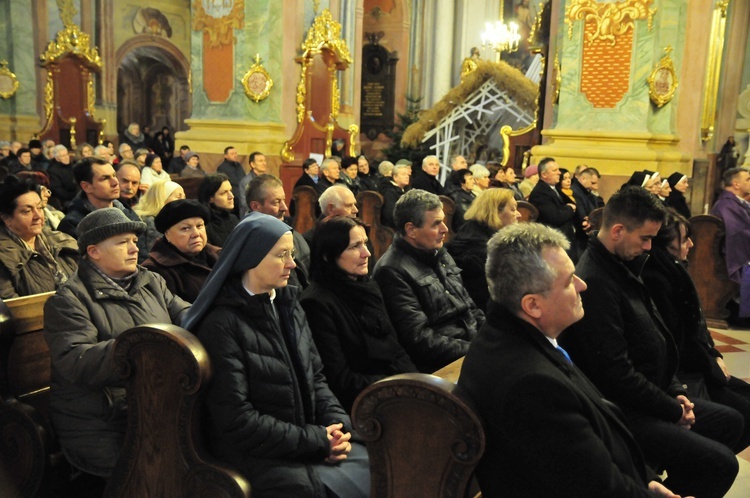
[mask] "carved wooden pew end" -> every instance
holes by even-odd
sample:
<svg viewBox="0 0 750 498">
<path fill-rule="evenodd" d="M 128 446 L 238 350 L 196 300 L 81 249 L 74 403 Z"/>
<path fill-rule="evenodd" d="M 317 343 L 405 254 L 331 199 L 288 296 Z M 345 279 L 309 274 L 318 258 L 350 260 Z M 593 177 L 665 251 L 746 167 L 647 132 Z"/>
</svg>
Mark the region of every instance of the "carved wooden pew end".
<svg viewBox="0 0 750 498">
<path fill-rule="evenodd" d="M 354 427 L 367 444 L 371 471 L 371 498 L 377 498 L 409 496 L 430 498 L 467 495 L 473 471 L 484 451 L 485 437 L 481 422 L 469 402 L 452 382 L 427 374 L 401 374 L 376 382 L 364 390 L 355 401 L 352 414 Z"/>
<path fill-rule="evenodd" d="M 128 427 L 125 440 L 117 466 L 107 486 L 105 497 L 192 497 L 247 498 L 250 491 L 249 483 L 238 473 L 213 462 L 203 448 L 200 416 L 203 390 L 211 379 L 211 369 L 208 355 L 196 336 L 177 326 L 165 324 L 153 324 L 133 328 L 120 335 L 115 344 L 114 356 L 117 367 L 126 383 L 128 395 Z"/>
</svg>

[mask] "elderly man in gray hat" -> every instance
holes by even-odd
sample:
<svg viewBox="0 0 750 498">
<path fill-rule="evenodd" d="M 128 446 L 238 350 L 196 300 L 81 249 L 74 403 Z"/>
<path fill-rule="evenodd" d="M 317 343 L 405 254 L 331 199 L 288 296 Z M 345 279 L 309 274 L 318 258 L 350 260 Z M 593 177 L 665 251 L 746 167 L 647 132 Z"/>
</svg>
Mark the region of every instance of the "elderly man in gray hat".
<svg viewBox="0 0 750 498">
<path fill-rule="evenodd" d="M 125 433 L 127 404 L 124 389 L 115 370 L 112 354 L 115 340 L 121 333 L 133 327 L 149 323 L 179 323 L 190 305 L 169 291 L 162 277 L 137 265 L 137 237 L 145 231 L 145 223 L 130 220 L 118 208 L 103 208 L 88 214 L 78 225 L 79 251 L 81 258 L 77 272 L 47 301 L 44 311 L 44 335 L 49 346 L 52 365 L 50 407 L 50 418 L 64 453 L 73 466 L 91 475 L 107 478 L 113 471 Z"/>
</svg>

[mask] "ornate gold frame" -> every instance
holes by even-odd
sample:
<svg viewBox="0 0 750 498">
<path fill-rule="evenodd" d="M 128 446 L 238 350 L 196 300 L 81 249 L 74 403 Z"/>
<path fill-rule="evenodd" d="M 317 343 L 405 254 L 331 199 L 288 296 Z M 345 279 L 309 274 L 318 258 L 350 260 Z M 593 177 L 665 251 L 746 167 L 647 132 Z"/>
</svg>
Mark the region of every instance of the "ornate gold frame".
<svg viewBox="0 0 750 498">
<path fill-rule="evenodd" d="M 255 62 L 250 68 L 244 76 L 242 80 L 242 84 L 246 94 L 249 98 L 253 99 L 256 103 L 268 97 L 273 86 L 274 82 L 269 74 L 260 62 L 260 55 L 256 53 Z M 263 86 L 262 91 L 255 91 L 253 88 L 256 82 Z"/>
<path fill-rule="evenodd" d="M 665 47 L 666 54 L 661 59 L 651 72 L 647 79 L 649 90 L 649 96 L 652 102 L 659 108 L 663 106 L 672 99 L 678 86 L 677 75 L 670 54 L 672 51 L 672 46 Z M 663 85 L 662 78 L 671 77 L 671 81 L 666 89 L 660 87 Z"/>
<path fill-rule="evenodd" d="M 0 60 L 0 80 L 10 80 L 9 84 L 11 88 L 7 91 L 0 91 L 0 98 L 8 99 L 14 96 L 20 84 L 16 76 L 7 66 L 8 62 L 5 60 Z"/>
</svg>

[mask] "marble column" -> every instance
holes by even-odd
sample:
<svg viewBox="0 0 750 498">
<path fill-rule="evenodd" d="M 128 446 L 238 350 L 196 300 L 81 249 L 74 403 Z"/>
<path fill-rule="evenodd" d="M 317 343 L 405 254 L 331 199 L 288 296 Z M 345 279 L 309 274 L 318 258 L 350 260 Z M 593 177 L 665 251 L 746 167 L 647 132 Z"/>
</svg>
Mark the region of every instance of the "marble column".
<svg viewBox="0 0 750 498">
<path fill-rule="evenodd" d="M 422 72 L 425 76 L 424 85 L 424 95 L 423 108 L 430 108 L 443 97 L 452 87 L 454 22 L 455 8 L 455 0 L 443 0 L 434 3 L 428 2 L 425 6 L 425 20 L 423 33 L 423 44 L 427 49 L 424 67 Z"/>
</svg>

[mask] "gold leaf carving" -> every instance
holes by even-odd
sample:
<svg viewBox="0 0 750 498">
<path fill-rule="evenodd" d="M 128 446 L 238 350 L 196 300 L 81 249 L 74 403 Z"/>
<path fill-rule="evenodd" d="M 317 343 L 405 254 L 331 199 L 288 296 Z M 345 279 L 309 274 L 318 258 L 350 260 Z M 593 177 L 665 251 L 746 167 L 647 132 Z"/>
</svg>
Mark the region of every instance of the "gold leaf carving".
<svg viewBox="0 0 750 498">
<path fill-rule="evenodd" d="M 236 39 L 234 35 L 234 29 L 242 29 L 244 24 L 245 17 L 244 12 L 244 0 L 229 0 L 231 3 L 231 10 L 227 10 L 229 6 L 226 2 L 222 2 L 215 8 L 211 7 L 212 3 L 201 0 L 193 0 L 193 14 L 192 29 L 195 31 L 202 31 L 208 35 L 209 39 L 209 47 L 213 48 L 236 43 Z M 209 10 L 204 9 L 204 3 L 209 4 Z"/>
<path fill-rule="evenodd" d="M 617 37 L 633 29 L 635 20 L 647 19 L 649 32 L 653 26 L 653 18 L 657 10 L 649 8 L 654 0 L 627 0 L 616 3 L 599 3 L 594 0 L 572 0 L 566 9 L 566 17 L 565 21 L 568 25 L 568 36 L 572 39 L 573 21 L 582 20 L 586 23 L 591 23 L 595 24 L 595 30 L 586 36 L 586 41 L 590 44 L 597 40 L 609 41 L 612 46 L 616 45 Z"/>
<path fill-rule="evenodd" d="M 329 10 L 325 9 L 320 15 L 316 17 L 310 30 L 308 31 L 306 40 L 302 45 L 302 49 L 305 53 L 304 56 L 311 56 L 325 48 L 334 52 L 338 59 L 344 61 L 348 64 L 353 63 L 345 40 L 341 38 L 342 25 L 334 20 Z"/>
<path fill-rule="evenodd" d="M 46 66 L 57 61 L 67 54 L 72 54 L 82 58 L 92 66 L 98 69 L 102 69 L 102 62 L 96 47 L 90 45 L 90 36 L 84 32 L 75 24 L 69 24 L 62 30 L 57 33 L 55 40 L 49 43 L 46 50 L 40 57 L 42 66 Z"/>
</svg>

